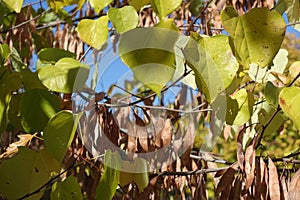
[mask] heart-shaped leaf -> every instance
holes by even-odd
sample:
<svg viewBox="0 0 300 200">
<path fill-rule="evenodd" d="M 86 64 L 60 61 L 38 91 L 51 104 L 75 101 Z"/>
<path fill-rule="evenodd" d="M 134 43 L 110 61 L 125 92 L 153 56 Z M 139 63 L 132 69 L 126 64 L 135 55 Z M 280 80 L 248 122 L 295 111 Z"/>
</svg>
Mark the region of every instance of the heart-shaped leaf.
<svg viewBox="0 0 300 200">
<path fill-rule="evenodd" d="M 149 4 L 150 4 L 150 0 L 130 0 L 128 1 L 129 5 L 133 6 L 137 11 L 138 11 L 145 6 Z"/>
<path fill-rule="evenodd" d="M 98 13 L 104 8 L 110 4 L 113 0 L 88 0 L 92 7 L 95 11 L 97 13 Z"/>
<path fill-rule="evenodd" d="M 134 75 L 136 79 L 151 89 L 159 95 L 162 89 L 168 81 L 170 81 L 174 73 L 175 69 L 175 60 L 174 45 L 176 41 L 179 37 L 178 31 L 171 30 L 166 28 L 138 28 L 126 32 L 121 35 L 120 41 L 118 49 L 121 59 L 127 66 L 131 68 Z"/>
<path fill-rule="evenodd" d="M 269 65 L 280 48 L 282 42 L 285 34 L 285 28 L 286 28 L 284 20 L 281 16 L 277 11 L 271 11 L 266 8 L 256 8 L 252 9 L 247 13 L 239 17 L 232 7 L 227 7 L 221 14 L 221 19 L 225 29 L 230 35 L 232 39 L 232 45 L 234 53 L 241 65 L 243 65 L 245 69 L 248 69 L 251 63 L 256 64 L 260 67 L 265 67 Z"/>
<path fill-rule="evenodd" d="M 78 32 L 79 36 L 83 41 L 89 45 L 90 45 L 98 50 L 100 50 L 103 45 L 107 41 L 108 33 L 108 28 L 107 24 L 108 22 L 108 18 L 107 16 L 103 16 L 98 19 L 94 20 L 89 19 L 85 19 L 81 20 L 78 24 Z"/>
<path fill-rule="evenodd" d="M 125 6 L 121 8 L 110 8 L 108 12 L 108 16 L 109 18 L 112 22 L 117 32 L 120 34 L 134 28 L 138 25 L 138 16 L 136 10 L 131 6 Z"/>
<path fill-rule="evenodd" d="M 5 3 L 16 12 L 19 13 L 21 11 L 22 5 L 24 0 L 4 0 Z"/>
<path fill-rule="evenodd" d="M 295 126 L 299 131 L 300 129 L 300 103 L 299 105 L 300 99 L 300 88 L 298 87 L 292 86 L 294 87 L 289 87 L 282 89 L 282 90 L 279 95 L 279 104 L 281 107 L 284 113 L 294 122 Z"/>
<path fill-rule="evenodd" d="M 162 19 L 172 12 L 181 5 L 182 1 L 183 0 L 172 0 L 168 1 L 164 0 L 151 0 L 151 4 L 152 8 L 157 15 L 158 15 L 160 19 Z"/>
<path fill-rule="evenodd" d="M 39 78 L 46 87 L 52 91 L 60 92 L 65 93 L 71 93 L 78 90 L 82 89 L 88 77 L 89 71 L 89 66 L 81 63 L 75 59 L 69 58 L 62 58 L 54 65 L 50 65 L 42 67 L 38 70 L 38 74 Z"/>
</svg>

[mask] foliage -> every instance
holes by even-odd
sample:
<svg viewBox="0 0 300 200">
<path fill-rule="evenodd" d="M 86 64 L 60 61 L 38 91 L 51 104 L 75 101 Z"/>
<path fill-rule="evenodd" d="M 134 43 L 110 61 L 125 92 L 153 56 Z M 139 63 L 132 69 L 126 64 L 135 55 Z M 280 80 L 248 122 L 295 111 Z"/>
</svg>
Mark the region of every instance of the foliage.
<svg viewBox="0 0 300 200">
<path fill-rule="evenodd" d="M 23 5 L 23 0 L 5 0 L 0 2 L 0 72 L 0 198 L 15 199 L 117 199 L 182 198 L 205 199 L 211 198 L 230 199 L 250 198 L 255 199 L 295 199 L 299 197 L 299 116 L 300 68 L 299 39 L 286 34 L 286 26 L 293 26 L 299 31 L 299 1 L 261 1 L 233 1 L 131 0 L 127 1 L 99 0 L 48 0 L 38 5 L 31 4 Z M 110 85 L 108 91 L 94 91 L 99 78 L 98 62 L 106 47 L 110 45 L 133 75 L 134 80 L 121 80 L 125 88 L 117 84 Z M 95 58 L 92 66 L 83 63 L 88 54 Z M 286 12 L 290 24 L 286 24 L 282 16 Z M 120 72 L 114 69 L 111 76 Z"/>
</svg>

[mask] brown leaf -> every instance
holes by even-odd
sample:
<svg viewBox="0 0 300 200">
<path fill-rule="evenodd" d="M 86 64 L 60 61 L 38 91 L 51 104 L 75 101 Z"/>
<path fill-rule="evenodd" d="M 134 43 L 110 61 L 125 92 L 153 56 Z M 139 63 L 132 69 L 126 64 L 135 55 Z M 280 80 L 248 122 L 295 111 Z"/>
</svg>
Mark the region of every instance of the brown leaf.
<svg viewBox="0 0 300 200">
<path fill-rule="evenodd" d="M 280 185 L 282 196 L 281 196 L 282 198 L 280 199 L 290 199 L 292 198 L 288 198 L 288 191 L 287 180 L 285 176 L 281 176 L 280 181 L 281 185 Z"/>
<path fill-rule="evenodd" d="M 280 188 L 278 176 L 277 169 L 275 165 L 269 156 L 268 160 L 269 174 L 269 189 L 270 199 L 273 200 L 280 200 Z"/>
<path fill-rule="evenodd" d="M 216 190 L 216 195 L 223 191 L 224 191 L 224 189 L 228 188 L 228 185 L 232 186 L 231 185 L 234 179 L 234 175 L 236 171 L 234 168 L 230 167 L 229 167 L 221 178 Z"/>
<path fill-rule="evenodd" d="M 256 171 L 255 194 L 255 198 L 258 199 L 267 199 L 267 194 L 268 190 L 267 185 L 268 180 L 267 173 L 267 169 L 265 163 L 261 157 L 260 158 L 256 164 Z"/>
<path fill-rule="evenodd" d="M 8 148 L 7 148 L 5 152 L 0 155 L 0 159 L 3 158 L 7 158 L 18 152 L 18 147 L 23 146 L 27 146 L 27 145 L 31 140 L 34 136 L 35 135 L 29 134 L 21 134 L 23 135 L 18 135 L 19 140 L 15 142 L 10 144 Z"/>
<path fill-rule="evenodd" d="M 245 165 L 246 181 L 246 185 L 245 186 L 247 191 L 249 189 L 252 184 L 253 180 L 254 180 L 255 162 L 255 152 L 256 136 L 251 142 L 247 148 L 246 147 L 245 158 Z"/>
<path fill-rule="evenodd" d="M 166 119 L 165 122 L 163 129 L 160 132 L 162 144 L 163 147 L 168 146 L 170 144 L 172 135 L 172 128 L 171 119 Z"/>
<path fill-rule="evenodd" d="M 241 190 L 242 184 L 242 174 L 239 174 L 236 178 L 234 184 L 234 185 L 230 192 L 229 199 L 232 200 L 236 200 L 240 199 Z"/>
<path fill-rule="evenodd" d="M 243 152 L 243 144 L 242 146 L 244 130 L 243 128 L 242 130 L 240 130 L 238 135 L 237 142 L 237 158 L 239 165 L 240 168 L 243 172 L 244 168 L 244 160 L 245 160 Z"/>
<path fill-rule="evenodd" d="M 288 193 L 288 199 L 291 200 L 295 200 L 300 199 L 300 188 L 299 190 L 300 186 L 300 168 L 294 175 L 290 183 L 289 182 Z"/>
</svg>

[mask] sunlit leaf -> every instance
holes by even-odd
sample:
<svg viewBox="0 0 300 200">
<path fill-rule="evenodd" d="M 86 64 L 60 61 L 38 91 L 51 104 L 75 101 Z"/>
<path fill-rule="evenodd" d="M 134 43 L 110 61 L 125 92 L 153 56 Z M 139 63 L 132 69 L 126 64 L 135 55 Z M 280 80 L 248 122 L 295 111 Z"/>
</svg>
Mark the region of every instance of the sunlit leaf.
<svg viewBox="0 0 300 200">
<path fill-rule="evenodd" d="M 298 87 L 293 87 L 295 86 L 291 87 L 287 87 L 283 89 L 282 90 L 279 95 L 279 104 L 286 115 L 291 119 L 292 119 L 297 129 L 300 130 L 300 103 L 299 105 L 300 99 L 300 88 Z"/>
<path fill-rule="evenodd" d="M 39 60 L 45 63 L 51 63 L 55 64 L 56 62 L 62 58 L 68 57 L 73 58 L 75 59 L 76 55 L 75 54 L 70 52 L 63 49 L 55 48 L 44 48 L 38 52 L 38 56 Z"/>
<path fill-rule="evenodd" d="M 232 39 L 232 45 L 234 53 L 241 65 L 243 65 L 245 69 L 248 69 L 250 64 L 252 63 L 256 64 L 260 67 L 265 67 L 269 65 L 278 51 L 280 47 L 284 37 L 285 33 L 285 24 L 284 20 L 279 13 L 275 11 L 271 11 L 266 8 L 256 8 L 252 9 L 244 15 L 240 16 L 237 15 L 232 7 L 227 7 L 221 14 L 221 19 L 225 29 L 230 35 Z"/>
<path fill-rule="evenodd" d="M 126 32 L 121 35 L 120 41 L 118 49 L 121 59 L 127 66 L 131 68 L 136 79 L 151 89 L 159 95 L 161 90 L 167 82 L 171 80 L 175 70 L 175 62 L 174 45 L 179 36 L 179 32 L 164 28 L 138 28 Z"/>
<path fill-rule="evenodd" d="M 111 200 L 114 195 L 118 185 L 120 175 L 120 171 L 118 170 L 121 166 L 122 160 L 118 152 L 116 152 L 112 153 L 111 151 L 107 151 L 105 154 L 104 165 L 105 163 L 105 168 L 104 172 L 101 176 L 99 183 L 97 187 L 96 195 L 96 199 L 104 199 Z"/>
<path fill-rule="evenodd" d="M 56 13 L 66 6 L 69 6 L 74 4 L 78 4 L 78 9 L 80 9 L 84 2 L 84 0 L 47 0 L 47 3 L 50 8 Z"/>
<path fill-rule="evenodd" d="M 55 94 L 52 94 L 46 90 L 42 89 L 31 89 L 33 90 L 26 91 L 23 96 L 21 101 L 19 110 L 21 117 L 23 128 L 24 128 L 26 132 L 32 133 L 38 131 L 42 131 L 45 127 L 47 125 L 48 121 L 55 113 L 59 111 L 60 107 L 60 102 L 58 98 Z"/>
<path fill-rule="evenodd" d="M 95 11 L 97 13 L 98 13 L 104 8 L 110 4 L 113 0 L 88 0 L 90 4 Z"/>
<path fill-rule="evenodd" d="M 61 163 L 70 145 L 73 140 L 77 125 L 79 117 L 80 116 L 74 115 L 68 111 L 63 110 L 54 115 L 49 121 L 47 125 L 44 130 L 44 140 L 45 146 L 47 149 L 58 162 Z"/>
<path fill-rule="evenodd" d="M 138 16 L 136 10 L 131 6 L 125 6 L 121 8 L 110 8 L 108 12 L 108 16 L 109 18 L 112 22 L 117 32 L 120 34 L 136 27 L 138 23 Z"/>
<path fill-rule="evenodd" d="M 49 89 L 53 91 L 67 93 L 71 93 L 75 91 L 80 90 L 82 89 L 88 77 L 89 71 L 89 66 L 81 63 L 78 61 L 74 59 L 70 58 L 62 58 L 54 65 L 50 65 L 42 67 L 38 70 L 38 74 L 39 78 L 45 86 Z"/>
<path fill-rule="evenodd" d="M 107 26 L 108 21 L 108 17 L 107 16 L 103 16 L 95 20 L 88 19 L 84 19 L 82 20 L 78 23 L 78 32 L 79 36 L 83 41 L 89 45 L 90 45 L 98 50 L 100 50 L 103 45 L 106 41 L 108 36 L 108 24 Z"/>
<path fill-rule="evenodd" d="M 209 101 L 213 101 L 217 96 L 221 92 L 230 85 L 235 76 L 235 74 L 238 69 L 238 64 L 236 60 L 231 51 L 231 49 L 228 43 L 228 36 L 222 35 L 211 37 L 203 37 L 193 32 L 190 40 L 184 50 L 184 55 L 186 61 L 193 70 L 195 74 L 197 84 L 199 89 L 204 93 L 206 97 Z M 213 48 L 217 45 L 220 48 Z"/>
<path fill-rule="evenodd" d="M 6 44 L 1 44 L 0 47 L 0 65 L 3 65 L 7 60 L 10 54 L 10 50 L 8 45 Z"/>
<path fill-rule="evenodd" d="M 273 108 L 277 108 L 278 104 L 279 92 L 280 94 L 281 88 L 278 88 L 271 83 L 272 82 L 267 82 L 266 86 L 265 87 L 264 92 L 266 100 Z"/>
<path fill-rule="evenodd" d="M 182 1 L 183 0 L 173 0 L 169 1 L 161 0 L 150 0 L 152 8 L 157 15 L 158 15 L 160 19 L 162 19 L 172 12 L 181 5 Z"/>
<path fill-rule="evenodd" d="M 150 0 L 130 0 L 128 1 L 129 5 L 133 6 L 137 11 L 138 11 L 145 6 L 149 4 L 150 4 Z"/>
<path fill-rule="evenodd" d="M 160 28 L 165 28 L 176 31 L 179 31 L 178 27 L 176 26 L 173 19 L 166 19 L 159 22 L 159 23 L 154 26 Z"/>
<path fill-rule="evenodd" d="M 122 162 L 122 166 L 120 174 L 120 184 L 123 186 L 128 184 L 129 183 L 134 182 L 136 183 L 138 187 L 140 192 L 142 192 L 144 188 L 146 188 L 149 182 L 148 171 L 148 164 L 146 160 L 142 158 L 136 158 L 132 161 L 134 162 L 124 161 Z M 139 173 L 135 173 L 135 171 L 137 172 Z"/>
<path fill-rule="evenodd" d="M 10 159 L 1 162 L 0 167 L 0 193 L 4 195 L 8 199 L 17 199 L 22 197 L 29 193 L 34 191 L 46 183 L 50 179 L 53 172 L 58 173 L 60 170 L 60 166 L 56 160 L 45 150 L 37 152 L 24 147 L 20 147 L 17 155 Z M 37 193 L 32 195 L 30 199 L 34 199 L 38 200 L 42 197 L 43 193 Z"/>
<path fill-rule="evenodd" d="M 300 1 L 298 0 L 285 0 L 286 5 L 287 7 L 286 11 L 289 23 L 293 23 L 298 22 L 300 21 Z M 300 25 L 299 23 L 292 26 L 297 30 L 300 31 Z"/>
<path fill-rule="evenodd" d="M 237 101 L 238 107 L 238 112 L 233 123 L 233 124 L 237 125 L 241 125 L 248 121 L 250 118 L 252 114 L 253 104 L 254 106 L 254 101 L 253 94 L 249 92 L 246 91 L 246 89 L 242 89 L 237 92 L 231 97 L 232 99 Z"/>
<path fill-rule="evenodd" d="M 51 200 L 59 200 L 63 199 L 68 200 L 82 200 L 83 198 L 81 191 L 80 185 L 78 183 L 76 177 L 72 176 L 68 176 L 63 182 L 55 182 L 52 187 L 51 192 Z"/>
<path fill-rule="evenodd" d="M 16 12 L 19 13 L 20 13 L 22 6 L 24 0 L 4 0 L 5 3 Z"/>
</svg>

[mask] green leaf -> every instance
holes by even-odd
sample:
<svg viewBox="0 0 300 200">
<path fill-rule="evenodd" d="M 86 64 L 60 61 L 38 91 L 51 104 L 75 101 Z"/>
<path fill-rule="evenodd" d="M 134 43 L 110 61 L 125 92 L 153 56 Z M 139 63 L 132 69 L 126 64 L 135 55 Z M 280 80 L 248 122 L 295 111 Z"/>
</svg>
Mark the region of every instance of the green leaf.
<svg viewBox="0 0 300 200">
<path fill-rule="evenodd" d="M 152 8 L 154 11 L 159 17 L 161 19 L 165 18 L 167 15 L 171 13 L 175 10 L 181 5 L 182 1 L 183 0 L 173 0 L 169 1 L 161 0 L 150 0 Z"/>
<path fill-rule="evenodd" d="M 44 142 L 47 149 L 58 162 L 61 163 L 74 137 L 79 118 L 78 115 L 73 116 L 71 112 L 63 110 L 54 115 L 49 121 L 47 125 L 44 130 Z"/>
<path fill-rule="evenodd" d="M 80 9 L 84 2 L 84 0 L 47 0 L 48 6 L 56 13 L 60 11 L 60 10 L 66 6 L 69 6 L 74 4 L 78 4 L 78 9 Z"/>
<path fill-rule="evenodd" d="M 298 0 L 285 0 L 286 6 L 287 6 L 287 10 L 286 11 L 289 23 L 293 23 L 298 22 L 300 21 L 300 1 Z M 297 30 L 300 31 L 300 25 L 299 23 L 292 26 Z"/>
<path fill-rule="evenodd" d="M 51 65 L 42 67 L 38 70 L 38 76 L 41 81 L 46 87 L 52 91 L 60 92 L 65 93 L 71 93 L 78 90 L 82 89 L 88 77 L 89 71 L 89 66 L 81 63 L 75 59 L 69 58 L 61 58 L 55 65 Z"/>
<path fill-rule="evenodd" d="M 135 182 L 138 187 L 140 192 L 142 192 L 144 188 L 146 188 L 149 182 L 148 170 L 149 166 L 146 160 L 142 158 L 136 158 L 131 162 L 127 161 L 123 161 L 122 168 L 120 174 L 120 182 L 121 186 L 127 185 L 128 183 Z"/>
<path fill-rule="evenodd" d="M 186 69 L 189 70 L 191 70 L 189 66 L 187 65 L 185 65 L 185 60 L 184 55 L 182 50 L 187 44 L 190 38 L 189 36 L 180 35 L 180 37 L 179 38 L 175 44 L 176 65 L 176 69 L 174 73 L 173 79 L 174 81 L 176 80 L 183 75 Z M 182 79 L 181 82 L 194 89 L 197 89 L 197 87 L 194 74 L 192 73 L 190 73 Z"/>
<path fill-rule="evenodd" d="M 208 56 L 211 58 L 214 65 L 217 68 L 218 74 L 219 72 L 225 89 L 231 84 L 235 76 L 237 71 L 238 71 L 239 65 L 236 59 L 232 53 L 231 49 L 229 45 L 229 40 L 228 36 L 223 35 L 219 35 L 211 37 L 202 37 L 193 31 L 191 34 L 194 39 L 199 42 L 206 52 L 206 56 Z M 218 46 L 218 48 L 214 47 Z M 211 66 L 206 66 L 209 67 Z"/>
<path fill-rule="evenodd" d="M 283 15 L 284 11 L 285 12 L 287 8 L 286 0 L 278 0 L 278 1 L 275 6 L 274 9 L 275 10 L 280 14 Z"/>
<path fill-rule="evenodd" d="M 264 83 L 268 81 L 272 81 L 271 82 L 276 80 L 276 77 L 271 73 L 273 72 L 281 74 L 283 74 L 284 71 L 288 62 L 288 54 L 287 50 L 283 49 L 280 49 L 273 60 L 273 65 L 269 68 L 260 68 L 255 64 L 250 64 L 250 67 L 248 73 L 251 79 L 259 83 Z"/>
<path fill-rule="evenodd" d="M 136 79 L 141 82 L 159 95 L 160 95 L 161 90 L 167 82 L 171 80 L 175 70 L 175 62 L 174 45 L 176 41 L 179 37 L 179 33 L 175 31 L 164 28 L 139 28 L 137 29 L 129 30 L 121 35 L 119 44 L 118 49 L 121 59 L 127 66 L 131 68 Z"/>
<path fill-rule="evenodd" d="M 197 16 L 199 16 L 201 14 L 203 7 L 204 9 L 205 1 L 203 0 L 193 0 L 189 6 L 189 10 L 191 11 L 192 15 Z"/>
<path fill-rule="evenodd" d="M 0 133 L 4 132 L 6 129 L 8 122 L 8 114 L 9 104 L 11 97 L 11 92 L 17 90 L 21 87 L 22 80 L 21 79 L 20 73 L 16 72 L 11 72 L 6 69 L 7 68 L 2 67 L 1 69 L 0 67 Z"/>
<path fill-rule="evenodd" d="M 251 122 L 254 123 L 259 123 L 263 126 L 266 126 L 269 122 L 269 124 L 265 130 L 264 133 L 266 136 L 275 132 L 280 128 L 284 121 L 283 117 L 282 116 L 279 112 L 274 116 L 271 122 L 269 121 L 270 119 L 276 111 L 276 110 L 267 103 L 263 102 L 260 109 L 258 112 L 258 121 L 256 122 Z M 259 132 L 263 129 L 258 129 L 257 132 Z"/>
<path fill-rule="evenodd" d="M 160 28 L 165 28 L 176 31 L 179 31 L 178 27 L 176 26 L 173 19 L 166 19 L 159 22 L 159 23 L 154 26 Z"/>
<path fill-rule="evenodd" d="M 25 68 L 21 70 L 22 78 L 24 86 L 24 88 L 26 91 L 32 89 L 38 88 L 43 89 L 47 89 L 42 83 L 38 77 L 38 76 L 37 72 L 31 72 L 30 69 L 26 68 Z"/>
<path fill-rule="evenodd" d="M 54 172 L 57 173 L 60 171 L 60 166 L 56 160 L 45 150 L 40 151 L 36 152 L 24 147 L 20 147 L 17 155 L 7 160 L 2 161 L 0 165 L 0 193 L 8 199 L 17 199 L 22 197 L 25 195 L 34 191 L 43 185 L 49 180 Z M 43 193 L 37 193 L 29 199 L 39 199 L 42 197 Z"/>
<path fill-rule="evenodd" d="M 51 194 L 50 193 L 51 200 L 59 200 L 63 199 L 68 200 L 82 200 L 83 198 L 81 191 L 80 185 L 78 183 L 76 177 L 72 176 L 68 176 L 63 182 L 55 182 L 52 187 Z"/>
<path fill-rule="evenodd" d="M 20 13 L 22 6 L 24 0 L 4 0 L 5 3 L 16 12 L 19 13 Z"/>
<path fill-rule="evenodd" d="M 229 125 L 233 125 L 235 119 L 239 111 L 239 107 L 238 103 L 236 99 L 232 99 L 232 98 L 228 96 L 226 102 L 227 103 L 226 110 L 226 123 Z"/>
<path fill-rule="evenodd" d="M 13 47 L 11 52 L 10 59 L 11 63 L 13 67 L 16 71 L 21 71 L 22 67 L 26 67 L 26 66 L 23 62 L 17 50 Z"/>
<path fill-rule="evenodd" d="M 98 13 L 100 12 L 100 11 L 111 3 L 112 3 L 113 0 L 88 0 L 90 4 L 97 14 Z"/>
<path fill-rule="evenodd" d="M 26 91 L 23 96 L 20 106 L 19 111 L 21 116 L 22 122 L 23 127 L 26 132 L 31 133 L 39 131 L 42 131 L 46 126 L 50 118 L 55 115 L 55 113 L 59 111 L 60 107 L 60 102 L 57 96 L 43 89 L 31 89 L 33 90 Z"/>
<path fill-rule="evenodd" d="M 117 32 L 120 34 L 134 28 L 138 25 L 138 16 L 136 10 L 131 6 L 125 6 L 121 8 L 110 8 L 108 11 L 108 16 L 109 18 L 112 22 Z"/>
<path fill-rule="evenodd" d="M 232 99 L 237 101 L 238 107 L 238 112 L 233 122 L 234 125 L 238 125 L 238 126 L 242 125 L 247 122 L 250 118 L 251 117 L 253 108 L 254 102 L 253 94 L 249 92 L 246 91 L 246 89 L 242 89 L 237 92 L 231 97 Z"/>
<path fill-rule="evenodd" d="M 81 20 L 78 24 L 78 32 L 79 36 L 83 41 L 89 45 L 90 45 L 98 50 L 100 50 L 103 45 L 107 41 L 108 33 L 108 28 L 107 24 L 108 22 L 108 18 L 107 16 L 103 16 L 95 20 L 87 19 L 85 19 Z"/>
<path fill-rule="evenodd" d="M 16 95 L 12 95 L 9 105 L 8 114 L 9 123 L 13 125 L 16 128 L 21 131 L 23 131 L 25 132 L 22 125 L 21 120 L 21 118 L 19 114 L 19 106 L 23 95 L 24 94 L 20 93 Z"/>
<path fill-rule="evenodd" d="M 150 0 L 130 0 L 128 1 L 129 5 L 133 6 L 136 10 L 137 11 L 138 11 L 145 6 L 149 4 L 150 4 Z"/>
<path fill-rule="evenodd" d="M 277 108 L 278 104 L 279 92 L 280 94 L 281 88 L 278 88 L 271 83 L 273 82 L 267 82 L 266 87 L 265 85 L 264 93 L 266 100 L 270 106 L 271 105 L 275 110 Z"/>
<path fill-rule="evenodd" d="M 70 52 L 63 49 L 55 48 L 44 48 L 38 52 L 38 56 L 39 60 L 43 62 L 44 63 L 50 63 L 54 64 L 59 60 L 66 57 L 74 58 L 75 60 L 76 56 L 75 54 Z"/>
<path fill-rule="evenodd" d="M 196 33 L 192 33 L 190 40 L 184 49 L 183 53 L 186 61 L 193 70 L 195 74 L 196 80 L 198 87 L 205 95 L 208 101 L 213 101 L 217 96 L 221 92 L 229 86 L 233 80 L 235 76 L 239 66 L 235 58 L 232 53 L 231 49 L 229 45 L 229 41 L 228 37 L 224 35 L 220 35 L 212 37 L 202 37 Z M 218 46 L 218 48 L 214 47 Z"/>
<path fill-rule="evenodd" d="M 111 153 L 113 152 L 109 151 L 106 151 L 104 160 L 105 168 L 104 172 L 101 176 L 96 192 L 96 199 L 104 199 L 111 200 L 113 197 L 117 188 L 119 180 L 120 175 L 120 171 L 117 169 L 120 169 L 122 160 L 118 152 Z"/>
<path fill-rule="evenodd" d="M 293 86 L 291 87 L 283 88 L 279 95 L 279 104 L 281 107 L 284 113 L 294 122 L 295 126 L 299 131 L 300 129 L 300 103 L 299 105 L 300 99 L 300 88 L 298 87 Z"/>
<path fill-rule="evenodd" d="M 0 65 L 3 65 L 7 60 L 10 54 L 10 50 L 8 45 L 6 44 L 1 44 L 0 47 Z"/>
<path fill-rule="evenodd" d="M 237 16 L 237 15 L 232 7 L 227 7 L 221 14 L 221 19 L 225 29 L 230 35 L 232 39 L 232 45 L 234 53 L 241 65 L 243 65 L 245 69 L 248 69 L 250 64 L 256 64 L 260 67 L 265 67 L 269 65 L 278 51 L 284 38 L 286 26 L 284 20 L 279 13 L 273 10 L 271 11 L 266 8 L 256 8 L 252 9 L 247 13 L 241 16 Z"/>
</svg>

